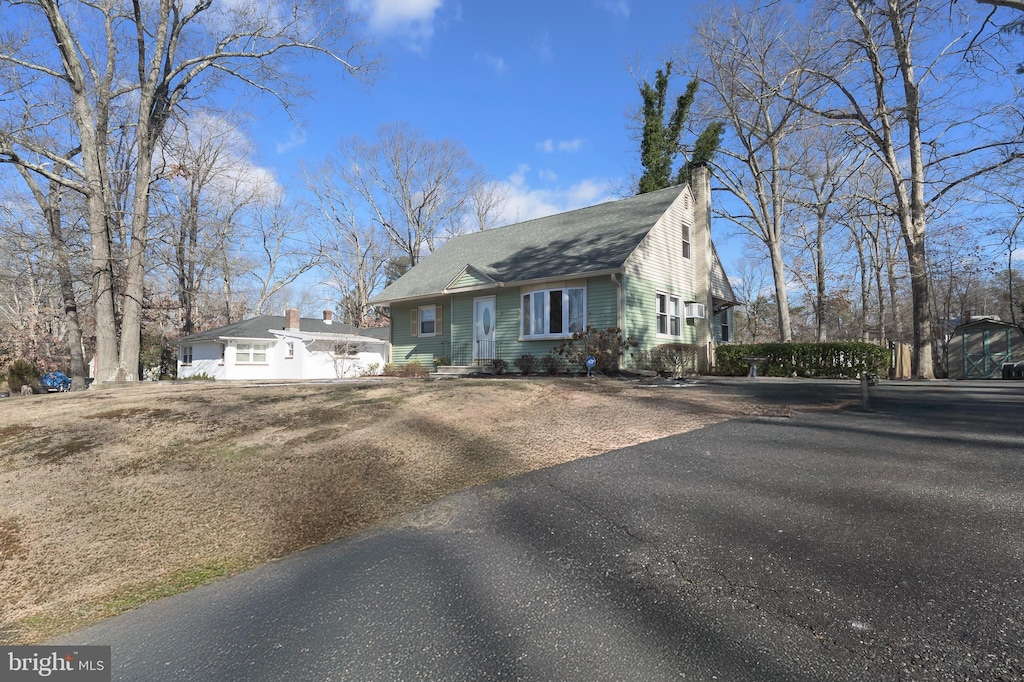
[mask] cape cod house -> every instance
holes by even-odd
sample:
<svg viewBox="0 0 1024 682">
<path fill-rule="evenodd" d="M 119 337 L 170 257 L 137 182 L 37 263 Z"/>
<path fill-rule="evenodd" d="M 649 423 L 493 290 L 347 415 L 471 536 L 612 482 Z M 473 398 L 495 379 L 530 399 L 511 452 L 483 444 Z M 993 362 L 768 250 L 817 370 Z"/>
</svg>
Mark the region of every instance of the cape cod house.
<svg viewBox="0 0 1024 682">
<path fill-rule="evenodd" d="M 463 235 L 450 240 L 385 289 L 371 302 L 390 308 L 392 361 L 400 365 L 416 360 L 429 367 L 434 357 L 448 357 L 454 365 L 469 365 L 500 358 L 510 363 L 523 354 L 542 356 L 580 329 L 617 327 L 640 343 L 638 350 L 648 350 L 660 344 L 675 342 L 699 346 L 702 370 L 712 361 L 714 345 L 729 340 L 735 297 L 710 237 L 710 182 L 706 169 L 698 168 L 692 183 L 495 229 Z M 624 367 L 634 363 L 631 355 L 623 360 Z"/>
<path fill-rule="evenodd" d="M 200 376 L 221 380 L 265 380 L 350 378 L 369 373 L 381 373 L 388 358 L 388 328 L 358 329 L 349 325 L 333 322 L 331 311 L 324 311 L 323 318 L 301 318 L 298 310 L 289 309 L 284 316 L 265 315 L 183 337 L 176 341 L 178 348 L 177 375 L 179 379 Z"/>
</svg>

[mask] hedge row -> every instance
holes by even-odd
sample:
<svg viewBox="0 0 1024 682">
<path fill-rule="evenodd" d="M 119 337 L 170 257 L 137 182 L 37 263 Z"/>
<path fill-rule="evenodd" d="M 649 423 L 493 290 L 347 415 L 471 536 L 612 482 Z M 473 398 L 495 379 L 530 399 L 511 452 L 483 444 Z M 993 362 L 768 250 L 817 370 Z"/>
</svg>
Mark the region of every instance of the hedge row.
<svg viewBox="0 0 1024 682">
<path fill-rule="evenodd" d="M 793 376 L 829 378 L 857 378 L 862 373 L 885 375 L 890 361 L 890 351 L 886 348 L 862 342 L 827 342 L 823 343 L 778 343 L 723 345 L 716 348 L 716 364 L 719 372 L 726 375 L 739 376 L 748 374 L 749 364 L 743 359 L 748 357 L 765 358 L 756 365 L 758 374 L 765 376 Z"/>
</svg>

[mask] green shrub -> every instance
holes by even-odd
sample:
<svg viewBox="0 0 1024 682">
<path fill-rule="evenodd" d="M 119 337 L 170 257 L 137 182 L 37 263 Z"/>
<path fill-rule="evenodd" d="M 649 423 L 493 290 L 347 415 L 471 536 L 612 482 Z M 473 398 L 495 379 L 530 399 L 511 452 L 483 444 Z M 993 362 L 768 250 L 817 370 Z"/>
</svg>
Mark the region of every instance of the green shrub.
<svg viewBox="0 0 1024 682">
<path fill-rule="evenodd" d="M 402 376 L 409 378 L 422 378 L 428 376 L 428 371 L 420 361 L 411 361 L 402 367 Z"/>
<path fill-rule="evenodd" d="M 688 373 L 696 373 L 697 369 L 698 354 L 700 347 L 696 345 L 679 343 L 665 343 L 657 346 L 647 351 L 641 351 L 633 355 L 637 368 L 654 371 L 660 376 L 678 377 Z"/>
<path fill-rule="evenodd" d="M 212 376 L 211 376 L 204 372 L 200 372 L 186 377 L 183 377 L 182 380 L 189 381 L 212 381 L 216 379 Z"/>
<path fill-rule="evenodd" d="M 508 362 L 500 358 L 496 358 L 490 361 L 492 371 L 497 375 L 503 375 L 507 372 L 508 368 Z"/>
<path fill-rule="evenodd" d="M 523 354 L 517 359 L 513 363 L 520 371 L 523 375 L 527 375 L 535 373 L 538 367 L 538 361 L 536 357 L 530 354 Z"/>
<path fill-rule="evenodd" d="M 39 372 L 30 362 L 20 359 L 12 362 L 8 368 L 7 375 L 7 381 L 11 394 L 19 393 L 24 385 L 30 386 L 34 390 L 40 376 Z"/>
<path fill-rule="evenodd" d="M 563 358 L 555 352 L 553 351 L 541 359 L 541 365 L 545 373 L 550 376 L 554 376 L 565 372 L 565 364 Z"/>
<path fill-rule="evenodd" d="M 757 374 L 765 376 L 794 376 L 825 378 L 856 378 L 862 374 L 885 374 L 890 360 L 890 351 L 886 348 L 866 343 L 848 342 L 739 344 L 719 346 L 716 350 L 716 367 L 719 373 L 736 376 L 746 375 L 750 368 L 744 357 L 766 358 L 757 364 Z"/>
<path fill-rule="evenodd" d="M 621 329 L 614 327 L 602 330 L 589 326 L 584 330 L 573 333 L 573 337 L 552 350 L 562 356 L 570 363 L 579 365 L 581 369 L 586 370 L 585 360 L 589 356 L 593 356 L 596 361 L 595 369 L 605 374 L 611 374 L 618 369 L 619 359 L 627 348 L 638 346 L 638 342 L 631 337 L 623 339 Z"/>
<path fill-rule="evenodd" d="M 438 356 L 433 358 L 433 364 L 435 367 L 444 366 L 451 366 L 451 361 L 449 356 Z"/>
</svg>

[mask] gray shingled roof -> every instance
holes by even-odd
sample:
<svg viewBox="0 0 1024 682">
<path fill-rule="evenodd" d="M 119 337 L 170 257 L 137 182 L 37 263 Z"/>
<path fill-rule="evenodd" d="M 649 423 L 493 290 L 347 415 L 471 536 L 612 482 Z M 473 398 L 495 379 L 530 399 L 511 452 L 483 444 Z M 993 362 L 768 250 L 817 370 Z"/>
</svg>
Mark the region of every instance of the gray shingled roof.
<svg viewBox="0 0 1024 682">
<path fill-rule="evenodd" d="M 270 330 L 285 330 L 285 316 L 264 315 L 179 338 L 175 343 L 179 344 L 189 342 L 210 341 L 225 337 L 230 338 L 275 339 Z M 389 340 L 388 328 L 357 328 L 347 324 L 335 322 L 328 324 L 318 318 L 300 318 L 299 332 L 327 334 L 353 334 L 383 340 Z"/>
<path fill-rule="evenodd" d="M 372 302 L 383 303 L 432 295 L 441 292 L 468 264 L 500 282 L 525 281 L 619 269 L 683 189 L 683 184 L 654 192 L 507 226 L 468 234 L 453 238 L 380 293 Z"/>
</svg>

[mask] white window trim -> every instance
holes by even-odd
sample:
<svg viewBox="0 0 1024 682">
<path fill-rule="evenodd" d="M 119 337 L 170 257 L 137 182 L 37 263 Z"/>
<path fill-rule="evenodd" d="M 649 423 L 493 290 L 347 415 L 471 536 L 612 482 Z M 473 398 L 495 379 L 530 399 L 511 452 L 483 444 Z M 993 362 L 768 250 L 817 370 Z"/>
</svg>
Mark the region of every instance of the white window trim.
<svg viewBox="0 0 1024 682">
<path fill-rule="evenodd" d="M 587 328 L 587 286 L 553 286 L 546 289 L 539 289 L 521 290 L 519 297 L 519 310 L 520 314 L 519 329 L 519 341 L 572 338 L 574 332 L 569 330 L 569 297 L 566 292 L 573 290 L 582 290 L 582 314 L 581 331 Z M 541 295 L 544 302 L 544 313 L 545 329 L 550 325 L 550 295 L 551 291 L 563 291 L 562 318 L 565 331 L 559 333 L 523 334 L 523 323 L 525 319 L 524 298 L 530 297 L 530 303 L 532 307 L 533 295 Z"/>
<path fill-rule="evenodd" d="M 190 346 L 182 346 L 181 356 L 182 358 L 182 366 L 191 366 L 193 359 L 194 350 L 193 346 L 189 345 Z M 188 358 L 186 361 L 186 357 Z"/>
<path fill-rule="evenodd" d="M 683 296 L 662 290 L 656 290 L 655 302 L 656 316 L 655 322 L 656 338 L 679 339 L 683 337 L 682 311 L 684 310 Z M 659 327 L 658 320 L 664 314 L 666 321 L 666 332 L 662 333 Z M 659 296 L 665 296 L 666 309 L 663 313 L 659 308 Z M 677 325 L 679 330 L 678 334 L 671 334 L 673 318 L 677 321 Z M 671 304 L 672 300 L 676 300 L 676 315 L 671 315 Z"/>
<path fill-rule="evenodd" d="M 252 342 L 242 342 L 236 344 L 235 365 L 265 365 L 269 364 L 268 359 L 268 354 L 269 344 Z M 257 347 L 262 347 L 264 358 L 262 361 L 253 360 Z M 245 355 L 248 358 L 244 360 L 239 360 L 239 348 L 245 345 L 248 349 Z"/>
<path fill-rule="evenodd" d="M 417 320 L 417 337 L 432 337 L 437 336 L 437 323 L 436 308 L 433 304 L 428 306 L 419 306 Z M 429 310 L 433 318 L 434 330 L 429 333 L 423 332 L 423 322 L 424 324 L 423 313 L 424 310 Z"/>
<path fill-rule="evenodd" d="M 295 345 L 293 341 L 287 341 L 285 347 L 285 359 L 295 359 Z"/>
<path fill-rule="evenodd" d="M 691 260 L 692 257 L 691 252 L 691 227 L 684 222 L 682 225 L 682 238 L 681 249 L 682 257 L 687 260 Z"/>
</svg>

